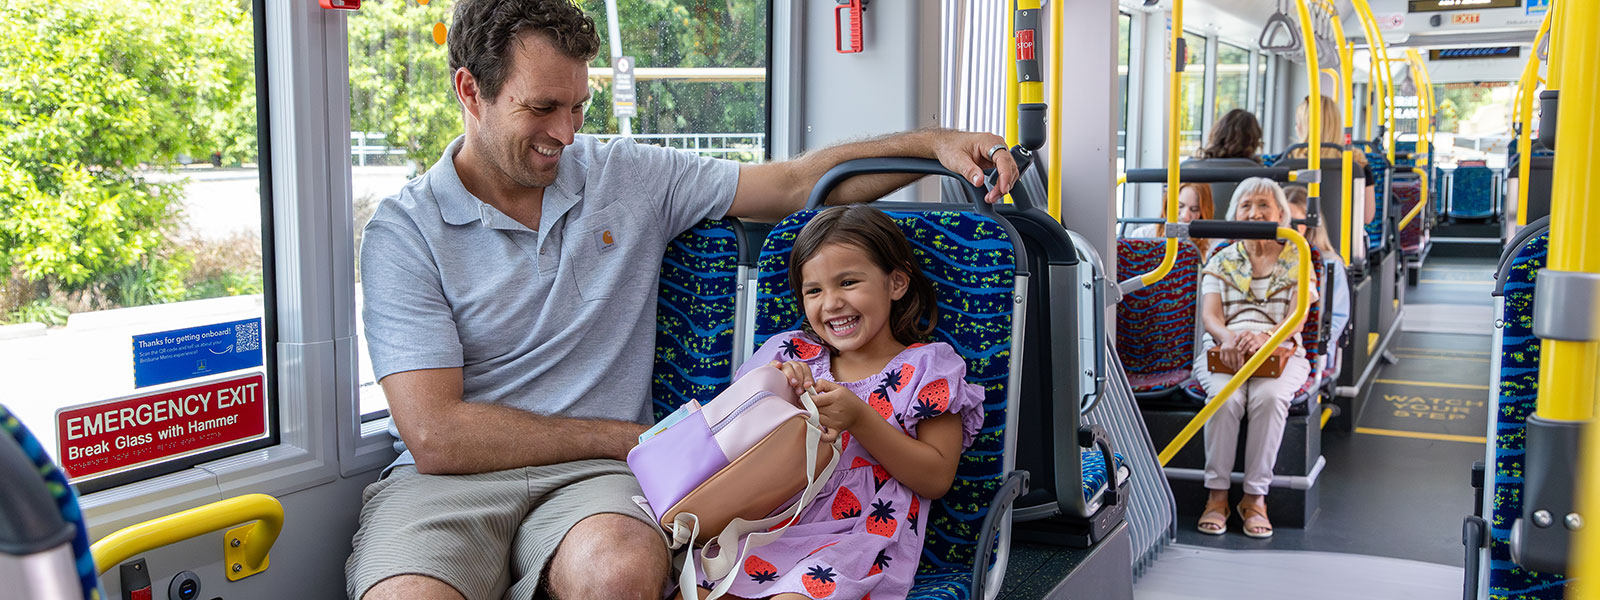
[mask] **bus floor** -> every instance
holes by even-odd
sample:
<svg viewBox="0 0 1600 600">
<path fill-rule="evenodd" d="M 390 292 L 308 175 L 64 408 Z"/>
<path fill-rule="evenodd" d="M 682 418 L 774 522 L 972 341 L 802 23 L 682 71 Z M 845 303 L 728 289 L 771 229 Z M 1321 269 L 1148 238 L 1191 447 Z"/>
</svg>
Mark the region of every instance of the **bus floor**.
<svg viewBox="0 0 1600 600">
<path fill-rule="evenodd" d="M 1494 260 L 1478 258 L 1434 258 L 1424 265 L 1418 287 L 1408 288 L 1402 330 L 1388 348 L 1398 361 L 1380 368 L 1352 433 L 1325 431 L 1322 443 L 1326 466 L 1319 480 L 1321 510 L 1306 529 L 1277 528 L 1271 540 L 1255 540 L 1242 535 L 1237 515 L 1231 518 L 1227 535 L 1213 536 L 1196 532 L 1192 516 L 1180 515 L 1177 543 L 1209 549 L 1310 551 L 1383 557 L 1455 568 L 1455 590 L 1459 590 L 1464 551 L 1460 541 L 1461 519 L 1474 511 L 1470 466 L 1484 458 L 1490 396 L 1492 354 Z M 1151 573 L 1160 571 L 1164 559 L 1156 561 Z"/>
<path fill-rule="evenodd" d="M 1238 515 L 1230 516 L 1229 531 L 1220 537 L 1200 533 L 1194 528 L 1198 507 L 1180 507 L 1177 541 L 1150 564 L 1134 586 L 1139 599 L 1282 597 L 1287 591 L 1304 598 L 1391 597 L 1434 598 L 1460 596 L 1464 551 L 1460 541 L 1461 519 L 1474 511 L 1470 474 L 1472 462 L 1484 459 L 1492 365 L 1494 260 L 1479 258 L 1433 258 L 1424 266 L 1418 287 L 1408 288 L 1402 330 L 1388 347 L 1398 361 L 1379 370 L 1353 433 L 1325 432 L 1322 444 L 1326 465 L 1318 482 L 1321 510 L 1305 529 L 1279 527 L 1269 540 L 1244 537 Z M 1002 598 L 1040 598 L 1066 575 L 1079 552 L 1026 544 L 1015 545 Z"/>
</svg>

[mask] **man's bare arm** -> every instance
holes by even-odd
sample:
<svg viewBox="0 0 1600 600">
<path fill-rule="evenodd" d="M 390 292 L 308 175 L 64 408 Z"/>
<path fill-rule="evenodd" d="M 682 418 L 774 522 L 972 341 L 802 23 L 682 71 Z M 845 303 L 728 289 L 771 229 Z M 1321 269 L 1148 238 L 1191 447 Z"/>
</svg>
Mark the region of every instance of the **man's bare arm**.
<svg viewBox="0 0 1600 600">
<path fill-rule="evenodd" d="M 646 426 L 624 421 L 577 419 L 543 416 L 510 407 L 462 401 L 462 370 L 458 368 L 407 371 L 386 376 L 380 382 L 388 399 L 390 412 L 421 474 L 469 474 L 595 458 L 624 459 Z"/>
<path fill-rule="evenodd" d="M 990 191 L 987 200 L 992 203 L 1009 191 L 1018 177 L 1017 165 L 1007 152 L 999 151 L 989 154 L 991 147 L 1005 144 L 1004 139 L 992 134 L 939 129 L 926 129 L 858 142 L 842 144 L 811 152 L 787 161 L 741 167 L 737 190 L 728 215 L 736 217 L 775 218 L 785 216 L 802 208 L 813 187 L 829 169 L 848 160 L 877 157 L 917 157 L 938 159 L 941 164 L 975 184 L 982 183 L 982 169 L 998 168 L 1001 173 L 995 189 Z M 828 196 L 828 205 L 875 200 L 918 179 L 920 175 L 888 174 L 854 177 L 842 183 Z"/>
</svg>

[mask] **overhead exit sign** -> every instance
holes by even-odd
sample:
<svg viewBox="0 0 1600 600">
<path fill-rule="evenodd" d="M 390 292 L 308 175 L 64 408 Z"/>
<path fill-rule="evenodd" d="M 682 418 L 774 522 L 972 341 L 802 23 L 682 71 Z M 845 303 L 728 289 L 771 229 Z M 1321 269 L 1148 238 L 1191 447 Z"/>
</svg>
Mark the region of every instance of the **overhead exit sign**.
<svg viewBox="0 0 1600 600">
<path fill-rule="evenodd" d="M 1409 0 L 1408 7 L 1408 12 L 1426 12 L 1506 8 L 1519 8 L 1523 6 L 1523 0 Z"/>
</svg>

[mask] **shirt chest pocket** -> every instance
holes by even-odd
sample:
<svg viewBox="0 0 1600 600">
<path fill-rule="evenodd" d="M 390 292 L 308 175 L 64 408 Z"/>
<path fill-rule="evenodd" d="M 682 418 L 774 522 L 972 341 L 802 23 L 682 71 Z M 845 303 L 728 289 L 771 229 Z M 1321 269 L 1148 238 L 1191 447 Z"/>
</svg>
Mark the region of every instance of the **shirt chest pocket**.
<svg viewBox="0 0 1600 600">
<path fill-rule="evenodd" d="M 580 296 L 586 302 L 610 298 L 617 289 L 628 281 L 630 272 L 654 272 L 658 265 L 629 265 L 630 257 L 636 256 L 634 249 L 649 241 L 642 239 L 648 230 L 639 222 L 637 212 L 622 202 L 614 202 L 601 210 L 579 217 L 567 229 L 569 233 L 565 242 L 566 258 Z"/>
</svg>

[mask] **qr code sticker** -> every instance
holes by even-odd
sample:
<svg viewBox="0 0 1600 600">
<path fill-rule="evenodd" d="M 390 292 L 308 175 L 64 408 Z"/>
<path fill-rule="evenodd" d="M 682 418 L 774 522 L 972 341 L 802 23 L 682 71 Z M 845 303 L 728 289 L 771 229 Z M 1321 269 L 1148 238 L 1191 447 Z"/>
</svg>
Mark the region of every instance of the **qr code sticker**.
<svg viewBox="0 0 1600 600">
<path fill-rule="evenodd" d="M 235 352 L 240 352 L 259 351 L 261 346 L 260 333 L 260 322 L 243 323 L 235 327 L 236 338 L 235 347 Z"/>
</svg>

